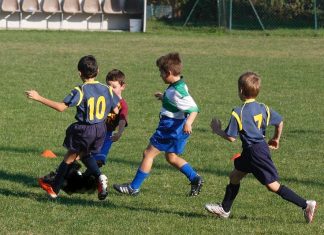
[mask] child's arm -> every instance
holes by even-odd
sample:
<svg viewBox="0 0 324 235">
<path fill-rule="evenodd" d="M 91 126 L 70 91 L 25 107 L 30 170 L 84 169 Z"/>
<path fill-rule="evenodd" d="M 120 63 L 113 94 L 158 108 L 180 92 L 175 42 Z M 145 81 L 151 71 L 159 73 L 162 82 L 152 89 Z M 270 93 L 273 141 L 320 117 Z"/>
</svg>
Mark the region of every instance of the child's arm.
<svg viewBox="0 0 324 235">
<path fill-rule="evenodd" d="M 119 140 L 120 138 L 121 137 L 126 125 L 126 120 L 120 120 L 118 126 L 118 132 L 114 133 L 112 137 L 111 138 L 112 141 L 115 142 Z"/>
<path fill-rule="evenodd" d="M 184 125 L 183 131 L 188 134 L 191 134 L 192 132 L 192 123 L 193 123 L 195 119 L 198 114 L 198 112 L 191 112 L 188 117 L 186 123 Z"/>
<path fill-rule="evenodd" d="M 219 119 L 215 118 L 213 118 L 210 125 L 212 129 L 213 133 L 214 133 L 231 142 L 235 141 L 235 138 L 232 137 L 227 135 L 221 128 L 221 121 Z"/>
<path fill-rule="evenodd" d="M 278 149 L 279 147 L 279 142 L 281 137 L 283 126 L 283 121 L 282 121 L 277 125 L 276 124 L 275 129 L 274 136 L 272 137 L 273 138 L 269 140 L 268 144 L 270 149 Z"/>
<path fill-rule="evenodd" d="M 43 104 L 56 110 L 57 111 L 62 112 L 64 111 L 69 107 L 65 104 L 66 103 L 53 101 L 51 100 L 41 96 L 38 92 L 34 90 L 24 92 L 26 93 L 27 98 L 37 101 Z"/>
</svg>

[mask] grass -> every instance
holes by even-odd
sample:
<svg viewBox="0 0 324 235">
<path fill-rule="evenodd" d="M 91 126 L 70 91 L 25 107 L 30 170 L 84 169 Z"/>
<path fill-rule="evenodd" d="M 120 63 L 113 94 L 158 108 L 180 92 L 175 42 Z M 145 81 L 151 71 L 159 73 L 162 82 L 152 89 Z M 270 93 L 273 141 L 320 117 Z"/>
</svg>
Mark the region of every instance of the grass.
<svg viewBox="0 0 324 235">
<path fill-rule="evenodd" d="M 283 30 L 271 32 L 269 36 L 255 32 L 234 32 L 216 31 L 211 28 L 181 30 L 153 22 L 148 25 L 148 33 L 118 33 L 47 31 L 0 31 L 1 71 L 0 90 L 1 119 L 0 124 L 0 221 L 2 234 L 61 234 L 65 233 L 82 234 L 217 234 L 324 234 L 323 199 L 324 187 L 323 162 L 324 147 L 322 143 L 324 135 L 323 94 L 324 87 L 323 76 L 324 37 L 322 31 L 316 33 Z M 200 196 L 195 198 L 186 197 L 189 187 L 188 182 L 184 176 L 167 164 L 162 155 L 156 159 L 151 176 L 146 180 L 138 197 L 120 196 L 111 189 L 108 200 L 99 203 L 95 195 L 67 195 L 63 193 L 57 201 L 50 201 L 37 185 L 36 178 L 47 173 L 58 165 L 65 150 L 61 145 L 64 138 L 66 128 L 74 119 L 74 109 L 59 113 L 25 98 L 24 91 L 28 89 L 36 89 L 43 95 L 59 101 L 79 82 L 76 67 L 79 58 L 86 54 L 94 54 L 99 61 L 100 73 L 98 80 L 103 82 L 107 71 L 113 68 L 118 68 L 124 71 L 128 79 L 124 97 L 129 103 L 129 126 L 120 141 L 114 144 L 111 150 L 108 164 L 103 170 L 109 177 L 110 183 L 123 183 L 132 179 L 141 159 L 141 155 L 157 125 L 160 105 L 153 97 L 153 92 L 166 89 L 155 66 L 156 58 L 171 51 L 180 51 L 184 62 L 184 75 L 190 90 L 201 110 L 183 157 L 191 163 L 205 179 L 206 183 Z M 236 86 L 238 75 L 247 70 L 253 70 L 263 75 L 262 90 L 258 99 L 283 114 L 285 125 L 280 149 L 273 152 L 273 159 L 278 169 L 282 182 L 304 197 L 318 200 L 319 206 L 314 224 L 306 225 L 300 209 L 270 193 L 250 175 L 242 183 L 241 189 L 233 208 L 231 220 L 219 220 L 207 214 L 203 209 L 204 203 L 221 201 L 232 165 L 229 159 L 233 154 L 240 151 L 240 142 L 231 144 L 211 134 L 209 123 L 212 116 L 218 116 L 226 126 L 232 107 L 241 104 L 237 96 Z M 55 159 L 43 159 L 39 153 L 48 148 L 61 156 Z"/>
</svg>

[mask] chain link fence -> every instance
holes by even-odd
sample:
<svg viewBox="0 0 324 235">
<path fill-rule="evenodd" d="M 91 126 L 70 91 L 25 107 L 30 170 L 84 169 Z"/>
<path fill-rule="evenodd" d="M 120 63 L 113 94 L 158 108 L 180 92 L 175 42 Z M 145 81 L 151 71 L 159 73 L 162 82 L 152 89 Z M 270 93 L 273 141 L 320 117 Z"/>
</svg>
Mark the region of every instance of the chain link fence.
<svg viewBox="0 0 324 235">
<path fill-rule="evenodd" d="M 182 21 L 184 25 L 206 25 L 224 28 L 231 30 L 239 29 L 240 30 L 267 30 L 287 28 L 302 29 L 317 29 L 324 28 L 324 0 L 187 0 L 182 6 L 181 11 L 182 13 L 180 17 L 174 17 L 172 14 L 173 10 L 171 6 L 167 5 L 159 5 L 149 4 L 147 8 L 148 18 L 153 17 L 160 19 L 165 19 L 176 22 Z"/>
</svg>

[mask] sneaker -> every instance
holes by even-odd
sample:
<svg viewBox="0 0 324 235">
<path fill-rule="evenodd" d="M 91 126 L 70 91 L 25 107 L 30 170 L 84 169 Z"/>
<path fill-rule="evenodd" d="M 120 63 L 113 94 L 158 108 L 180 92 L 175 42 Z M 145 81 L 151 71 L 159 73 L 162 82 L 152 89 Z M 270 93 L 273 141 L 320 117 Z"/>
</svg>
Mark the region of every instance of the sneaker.
<svg viewBox="0 0 324 235">
<path fill-rule="evenodd" d="M 226 219 L 229 218 L 230 214 L 230 210 L 229 212 L 225 212 L 221 204 L 206 204 L 205 207 L 206 210 L 214 215 L 218 216 L 217 217 Z"/>
<path fill-rule="evenodd" d="M 106 176 L 102 174 L 101 174 L 98 179 L 98 199 L 100 200 L 104 200 L 108 195 L 108 180 Z"/>
<path fill-rule="evenodd" d="M 46 191 L 46 192 L 50 197 L 50 198 L 54 199 L 57 198 L 58 195 L 56 194 L 51 185 L 45 182 L 44 182 L 43 178 L 39 178 L 38 181 L 39 184 L 42 189 Z"/>
<path fill-rule="evenodd" d="M 197 196 L 200 192 L 204 182 L 201 176 L 197 174 L 197 175 L 194 180 L 190 183 L 191 185 L 191 189 L 189 193 L 189 196 Z"/>
<path fill-rule="evenodd" d="M 120 193 L 125 194 L 132 195 L 130 196 L 135 196 L 139 194 L 139 189 L 132 189 L 130 185 L 130 184 L 125 183 L 127 184 L 119 184 L 121 185 L 115 184 L 114 183 L 113 188 Z"/>
<path fill-rule="evenodd" d="M 306 200 L 307 206 L 304 210 L 303 209 L 305 219 L 307 223 L 311 223 L 313 220 L 317 205 L 316 201 L 312 200 L 308 200 L 307 202 Z"/>
</svg>

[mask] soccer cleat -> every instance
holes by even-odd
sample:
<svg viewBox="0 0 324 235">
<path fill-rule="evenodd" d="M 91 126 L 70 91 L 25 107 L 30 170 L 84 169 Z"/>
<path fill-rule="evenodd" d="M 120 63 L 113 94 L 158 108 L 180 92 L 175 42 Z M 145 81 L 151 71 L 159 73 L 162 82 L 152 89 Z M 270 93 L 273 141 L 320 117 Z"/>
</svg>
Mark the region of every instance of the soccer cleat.
<svg viewBox="0 0 324 235">
<path fill-rule="evenodd" d="M 191 185 L 191 189 L 189 193 L 189 196 L 197 196 L 200 192 L 204 182 L 201 176 L 197 174 L 194 180 L 190 183 Z"/>
<path fill-rule="evenodd" d="M 304 210 L 303 209 L 305 219 L 307 223 L 311 223 L 313 221 L 315 212 L 316 210 L 317 205 L 316 201 L 312 200 L 308 200 L 307 202 L 306 200 L 307 206 Z"/>
<path fill-rule="evenodd" d="M 55 193 L 51 185 L 45 182 L 44 182 L 43 178 L 39 178 L 38 181 L 39 184 L 42 189 L 46 191 L 46 192 L 50 197 L 50 198 L 54 199 L 57 198 L 58 195 Z"/>
<path fill-rule="evenodd" d="M 108 195 L 108 180 L 106 176 L 102 174 L 101 174 L 98 179 L 98 199 L 100 200 L 104 200 Z"/>
<path fill-rule="evenodd" d="M 225 219 L 229 218 L 230 214 L 230 210 L 229 212 L 225 212 L 221 204 L 206 204 L 205 207 L 206 210 L 216 216 L 220 218 L 224 218 Z"/>
<path fill-rule="evenodd" d="M 124 183 L 126 184 L 119 184 L 121 185 L 115 184 L 114 183 L 113 188 L 120 193 L 125 194 L 132 195 L 130 196 L 135 196 L 139 194 L 139 189 L 132 189 L 130 185 L 131 184 Z"/>
</svg>

